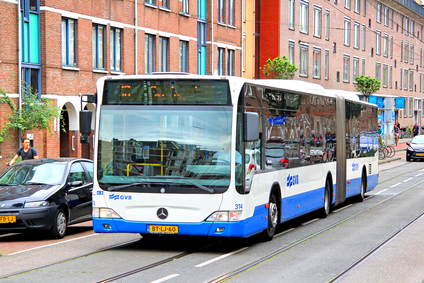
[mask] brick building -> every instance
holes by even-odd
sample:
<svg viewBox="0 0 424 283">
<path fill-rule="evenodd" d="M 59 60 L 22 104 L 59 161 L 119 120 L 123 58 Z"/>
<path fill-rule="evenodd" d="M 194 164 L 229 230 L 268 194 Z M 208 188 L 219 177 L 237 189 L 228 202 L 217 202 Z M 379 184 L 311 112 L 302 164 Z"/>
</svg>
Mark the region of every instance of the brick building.
<svg viewBox="0 0 424 283">
<path fill-rule="evenodd" d="M 40 157 L 80 157 L 93 158 L 91 145 L 80 145 L 79 140 L 79 112 L 81 108 L 80 95 L 86 93 L 94 93 L 96 80 L 104 75 L 138 74 L 157 72 L 185 72 L 201 74 L 242 75 L 241 67 L 242 25 L 241 19 L 242 5 L 241 0 L 200 0 L 196 1 L 184 0 L 175 1 L 163 0 L 97 0 L 75 1 L 53 0 L 0 0 L 0 87 L 17 103 L 22 90 L 18 81 L 24 81 L 38 91 L 40 95 L 51 98 L 62 111 L 63 118 L 52 123 L 53 137 L 46 132 L 29 131 L 22 134 L 33 136 L 33 145 L 37 150 Z M 20 145 L 17 131 L 10 134 L 10 138 L 0 144 L 3 163 L 7 163 Z M 0 104 L 0 126 L 7 118 L 8 106 Z M 83 108 L 94 111 L 96 105 L 84 104 Z M 60 130 L 63 124 L 67 132 Z"/>
<path fill-rule="evenodd" d="M 260 58 L 255 68 L 255 78 L 264 77 L 259 68 L 264 65 L 267 59 L 285 55 L 300 69 L 294 78 L 319 84 L 329 89 L 340 89 L 358 93 L 354 84 L 357 76 L 363 75 L 372 77 L 381 81 L 381 88 L 370 100 L 380 105 L 382 109 L 380 118 L 385 124 L 387 132 L 391 131 L 394 120 L 399 120 L 402 127 L 416 123 L 423 126 L 424 84 L 423 38 L 424 12 L 423 7 L 412 0 L 403 1 L 349 0 L 290 0 L 286 1 L 274 0 L 258 0 L 260 9 L 256 11 L 255 20 L 260 26 L 255 30 L 259 35 L 259 44 L 255 47 L 256 57 Z M 386 117 L 383 110 L 390 107 L 392 111 L 388 112 L 392 117 Z M 403 100 L 405 108 L 400 108 Z M 396 103 L 393 107 L 389 100 Z"/>
</svg>

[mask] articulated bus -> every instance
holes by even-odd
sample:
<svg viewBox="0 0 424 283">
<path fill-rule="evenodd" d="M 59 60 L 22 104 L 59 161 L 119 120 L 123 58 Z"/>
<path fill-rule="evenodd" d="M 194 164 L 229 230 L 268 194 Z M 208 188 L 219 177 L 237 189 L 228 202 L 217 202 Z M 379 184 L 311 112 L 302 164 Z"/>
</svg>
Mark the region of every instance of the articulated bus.
<svg viewBox="0 0 424 283">
<path fill-rule="evenodd" d="M 251 80 L 235 77 L 209 76 L 161 73 L 162 74 L 108 76 L 98 79 L 96 96 L 95 173 L 93 195 L 93 231 L 100 233 L 139 233 L 144 236 L 166 234 L 233 237 L 248 237 L 261 233 L 265 240 L 272 240 L 278 224 L 317 210 L 324 218 L 330 213 L 331 207 L 343 203 L 346 198 L 353 197 L 363 201 L 365 193 L 375 188 L 378 182 L 378 150 L 377 107 L 340 91 L 328 90 L 315 84 L 293 80 Z"/>
</svg>

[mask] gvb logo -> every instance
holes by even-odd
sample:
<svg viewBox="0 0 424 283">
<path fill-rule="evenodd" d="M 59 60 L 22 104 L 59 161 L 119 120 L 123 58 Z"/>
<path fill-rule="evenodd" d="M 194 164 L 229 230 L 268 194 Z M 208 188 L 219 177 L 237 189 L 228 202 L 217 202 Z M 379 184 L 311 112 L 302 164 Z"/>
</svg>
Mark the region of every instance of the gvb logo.
<svg viewBox="0 0 424 283">
<path fill-rule="evenodd" d="M 288 175 L 287 180 L 287 187 L 291 188 L 289 187 L 299 184 L 299 176 L 297 175 Z"/>
<path fill-rule="evenodd" d="M 112 200 L 132 200 L 132 196 L 128 195 L 119 195 L 111 194 L 110 196 L 109 194 L 109 199 Z"/>
<path fill-rule="evenodd" d="M 352 171 L 354 172 L 359 170 L 359 164 L 357 163 L 355 164 L 354 162 L 352 165 Z"/>
</svg>

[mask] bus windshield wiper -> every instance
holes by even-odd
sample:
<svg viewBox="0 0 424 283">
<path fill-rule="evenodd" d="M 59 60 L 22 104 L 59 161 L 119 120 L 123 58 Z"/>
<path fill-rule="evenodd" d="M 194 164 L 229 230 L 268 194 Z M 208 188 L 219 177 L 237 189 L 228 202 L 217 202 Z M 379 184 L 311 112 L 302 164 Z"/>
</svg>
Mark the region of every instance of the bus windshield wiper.
<svg viewBox="0 0 424 283">
<path fill-rule="evenodd" d="M 180 183 L 180 182 L 161 180 L 146 180 L 146 181 L 127 184 L 115 186 L 111 186 L 106 190 L 111 191 L 113 191 L 122 189 L 134 186 L 152 183 Z M 216 192 L 212 189 L 196 183 L 192 182 L 188 180 L 184 177 L 173 176 L 171 177 L 166 177 L 166 179 L 173 179 L 182 180 L 198 188 L 208 192 L 211 193 Z M 157 179 L 158 177 L 149 177 Z M 164 177 L 160 177 L 158 178 L 162 178 Z"/>
</svg>

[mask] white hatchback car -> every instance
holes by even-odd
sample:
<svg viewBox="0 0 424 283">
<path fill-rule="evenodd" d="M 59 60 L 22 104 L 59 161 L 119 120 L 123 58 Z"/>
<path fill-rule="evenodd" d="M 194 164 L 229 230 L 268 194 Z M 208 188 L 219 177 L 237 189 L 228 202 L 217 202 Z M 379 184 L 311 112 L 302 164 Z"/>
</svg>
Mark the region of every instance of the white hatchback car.
<svg viewBox="0 0 424 283">
<path fill-rule="evenodd" d="M 246 149 L 245 152 L 245 160 L 246 180 L 246 190 L 250 190 L 250 187 L 254 173 L 255 175 L 259 169 L 260 171 L 260 167 L 261 161 L 260 163 L 261 158 L 260 151 L 257 149 L 251 150 L 253 149 Z"/>
</svg>

